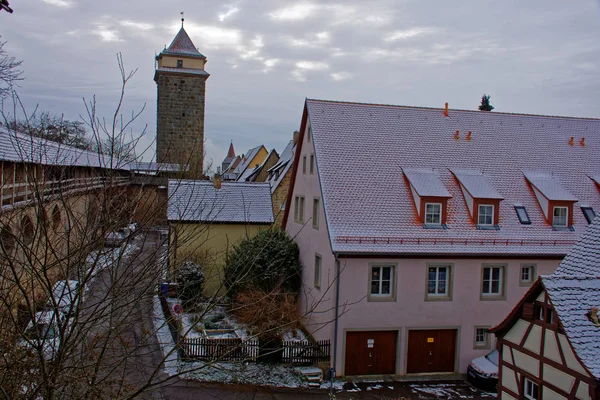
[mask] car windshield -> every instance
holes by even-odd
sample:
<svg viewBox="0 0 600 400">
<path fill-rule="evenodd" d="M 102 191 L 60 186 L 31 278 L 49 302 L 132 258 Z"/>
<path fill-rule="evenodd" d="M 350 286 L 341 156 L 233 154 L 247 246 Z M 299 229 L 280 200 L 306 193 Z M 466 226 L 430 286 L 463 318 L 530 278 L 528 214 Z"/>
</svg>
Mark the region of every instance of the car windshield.
<svg viewBox="0 0 600 400">
<path fill-rule="evenodd" d="M 499 353 L 497 350 L 493 350 L 493 351 L 489 353 L 484 357 L 488 360 L 493 364 L 497 366 L 498 366 L 499 360 Z"/>
</svg>

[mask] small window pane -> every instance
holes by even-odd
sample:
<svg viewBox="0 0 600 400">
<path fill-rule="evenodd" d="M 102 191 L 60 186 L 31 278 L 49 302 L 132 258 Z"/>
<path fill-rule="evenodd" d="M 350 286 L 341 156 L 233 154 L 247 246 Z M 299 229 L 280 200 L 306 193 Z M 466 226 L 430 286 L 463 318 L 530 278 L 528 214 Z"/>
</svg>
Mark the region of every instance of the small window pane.
<svg viewBox="0 0 600 400">
<path fill-rule="evenodd" d="M 581 209 L 589 225 L 593 221 L 595 217 L 596 216 L 594 211 L 593 208 L 589 207 L 581 207 Z"/>
<path fill-rule="evenodd" d="M 377 281 L 373 280 L 371 284 L 371 294 L 379 294 L 379 281 Z"/>
<path fill-rule="evenodd" d="M 531 224 L 531 221 L 525 208 L 526 207 L 520 206 L 515 206 L 515 210 L 521 224 Z"/>
<path fill-rule="evenodd" d="M 493 225 L 494 220 L 493 219 L 494 208 L 493 205 L 480 205 L 478 208 L 478 224 L 481 225 Z"/>
<path fill-rule="evenodd" d="M 381 294 L 390 294 L 390 286 L 391 282 L 389 281 L 382 281 L 382 285 Z"/>
<path fill-rule="evenodd" d="M 391 276 L 391 268 L 387 267 L 384 267 L 383 270 L 383 279 L 386 280 L 390 280 Z"/>
<path fill-rule="evenodd" d="M 558 227 L 567 227 L 568 223 L 568 208 L 566 207 L 554 207 L 553 214 L 553 226 Z"/>
<path fill-rule="evenodd" d="M 441 224 L 441 204 L 433 203 L 426 203 L 425 210 L 425 223 L 428 224 Z"/>
</svg>

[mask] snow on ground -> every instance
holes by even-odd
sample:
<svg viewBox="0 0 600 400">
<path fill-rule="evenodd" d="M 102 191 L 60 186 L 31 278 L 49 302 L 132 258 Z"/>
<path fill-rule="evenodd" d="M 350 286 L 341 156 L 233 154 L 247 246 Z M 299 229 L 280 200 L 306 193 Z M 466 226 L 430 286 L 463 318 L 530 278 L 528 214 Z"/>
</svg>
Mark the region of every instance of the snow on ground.
<svg viewBox="0 0 600 400">
<path fill-rule="evenodd" d="M 299 388 L 308 387 L 307 383 L 300 378 L 295 371 L 294 367 L 280 364 L 246 363 L 228 363 L 222 362 L 214 363 L 192 362 L 182 362 L 180 365 L 180 373 L 182 373 L 182 378 L 191 379 L 207 382 L 236 383 L 276 387 Z"/>
<path fill-rule="evenodd" d="M 298 329 L 291 329 L 283 334 L 282 336 L 282 340 L 285 341 L 290 341 L 299 342 L 307 340 L 307 338 L 302 330 Z"/>
<path fill-rule="evenodd" d="M 333 381 L 333 389 L 339 391 L 341 391 L 346 383 L 345 381 L 337 380 L 337 379 Z M 320 389 L 328 389 L 332 386 L 330 381 L 326 381 L 322 383 L 321 382 Z M 361 390 L 357 387 L 354 389 L 347 390 L 345 391 L 352 392 L 356 392 Z"/>
<path fill-rule="evenodd" d="M 455 384 L 441 383 L 437 384 L 429 382 L 430 383 L 417 384 L 413 384 L 409 385 L 412 392 L 420 396 L 424 394 L 437 396 L 437 398 L 450 399 L 468 399 L 473 397 L 459 392 Z M 483 395 L 490 395 L 490 397 L 496 397 L 496 394 L 490 393 L 483 393 Z"/>
<path fill-rule="evenodd" d="M 164 363 L 164 370 L 170 377 L 178 373 L 178 363 L 177 352 L 175 349 L 175 344 L 173 341 L 172 335 L 165 318 L 163 312 L 158 296 L 155 295 L 153 299 L 153 321 L 157 339 L 162 351 Z"/>
</svg>

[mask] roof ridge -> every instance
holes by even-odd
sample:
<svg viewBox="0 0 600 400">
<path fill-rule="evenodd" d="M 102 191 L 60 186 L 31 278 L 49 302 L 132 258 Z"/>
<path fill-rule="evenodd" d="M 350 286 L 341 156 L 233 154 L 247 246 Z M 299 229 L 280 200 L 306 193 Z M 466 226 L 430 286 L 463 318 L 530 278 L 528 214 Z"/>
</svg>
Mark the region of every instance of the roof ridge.
<svg viewBox="0 0 600 400">
<path fill-rule="evenodd" d="M 572 116 L 550 115 L 527 113 L 498 112 L 498 111 L 489 112 L 477 110 L 459 109 L 455 109 L 449 108 L 449 111 L 476 113 L 486 113 L 492 115 L 522 116 L 529 117 L 545 117 L 567 119 L 600 121 L 600 117 L 576 117 Z M 382 107 L 386 107 L 403 108 L 414 109 L 444 111 L 444 108 L 420 106 L 414 106 L 393 104 L 379 103 L 356 102 L 335 100 L 316 99 L 306 98 L 306 101 L 326 103 L 360 105 Z"/>
</svg>

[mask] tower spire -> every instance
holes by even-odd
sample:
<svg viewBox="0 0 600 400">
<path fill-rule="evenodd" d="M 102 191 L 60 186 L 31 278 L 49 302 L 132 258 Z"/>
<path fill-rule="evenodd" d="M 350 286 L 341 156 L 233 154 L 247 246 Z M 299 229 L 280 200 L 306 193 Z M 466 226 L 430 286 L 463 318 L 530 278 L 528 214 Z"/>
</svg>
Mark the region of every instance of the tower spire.
<svg viewBox="0 0 600 400">
<path fill-rule="evenodd" d="M 184 25 L 184 13 L 183 11 L 179 14 L 181 14 L 181 17 L 182 29 Z"/>
</svg>

